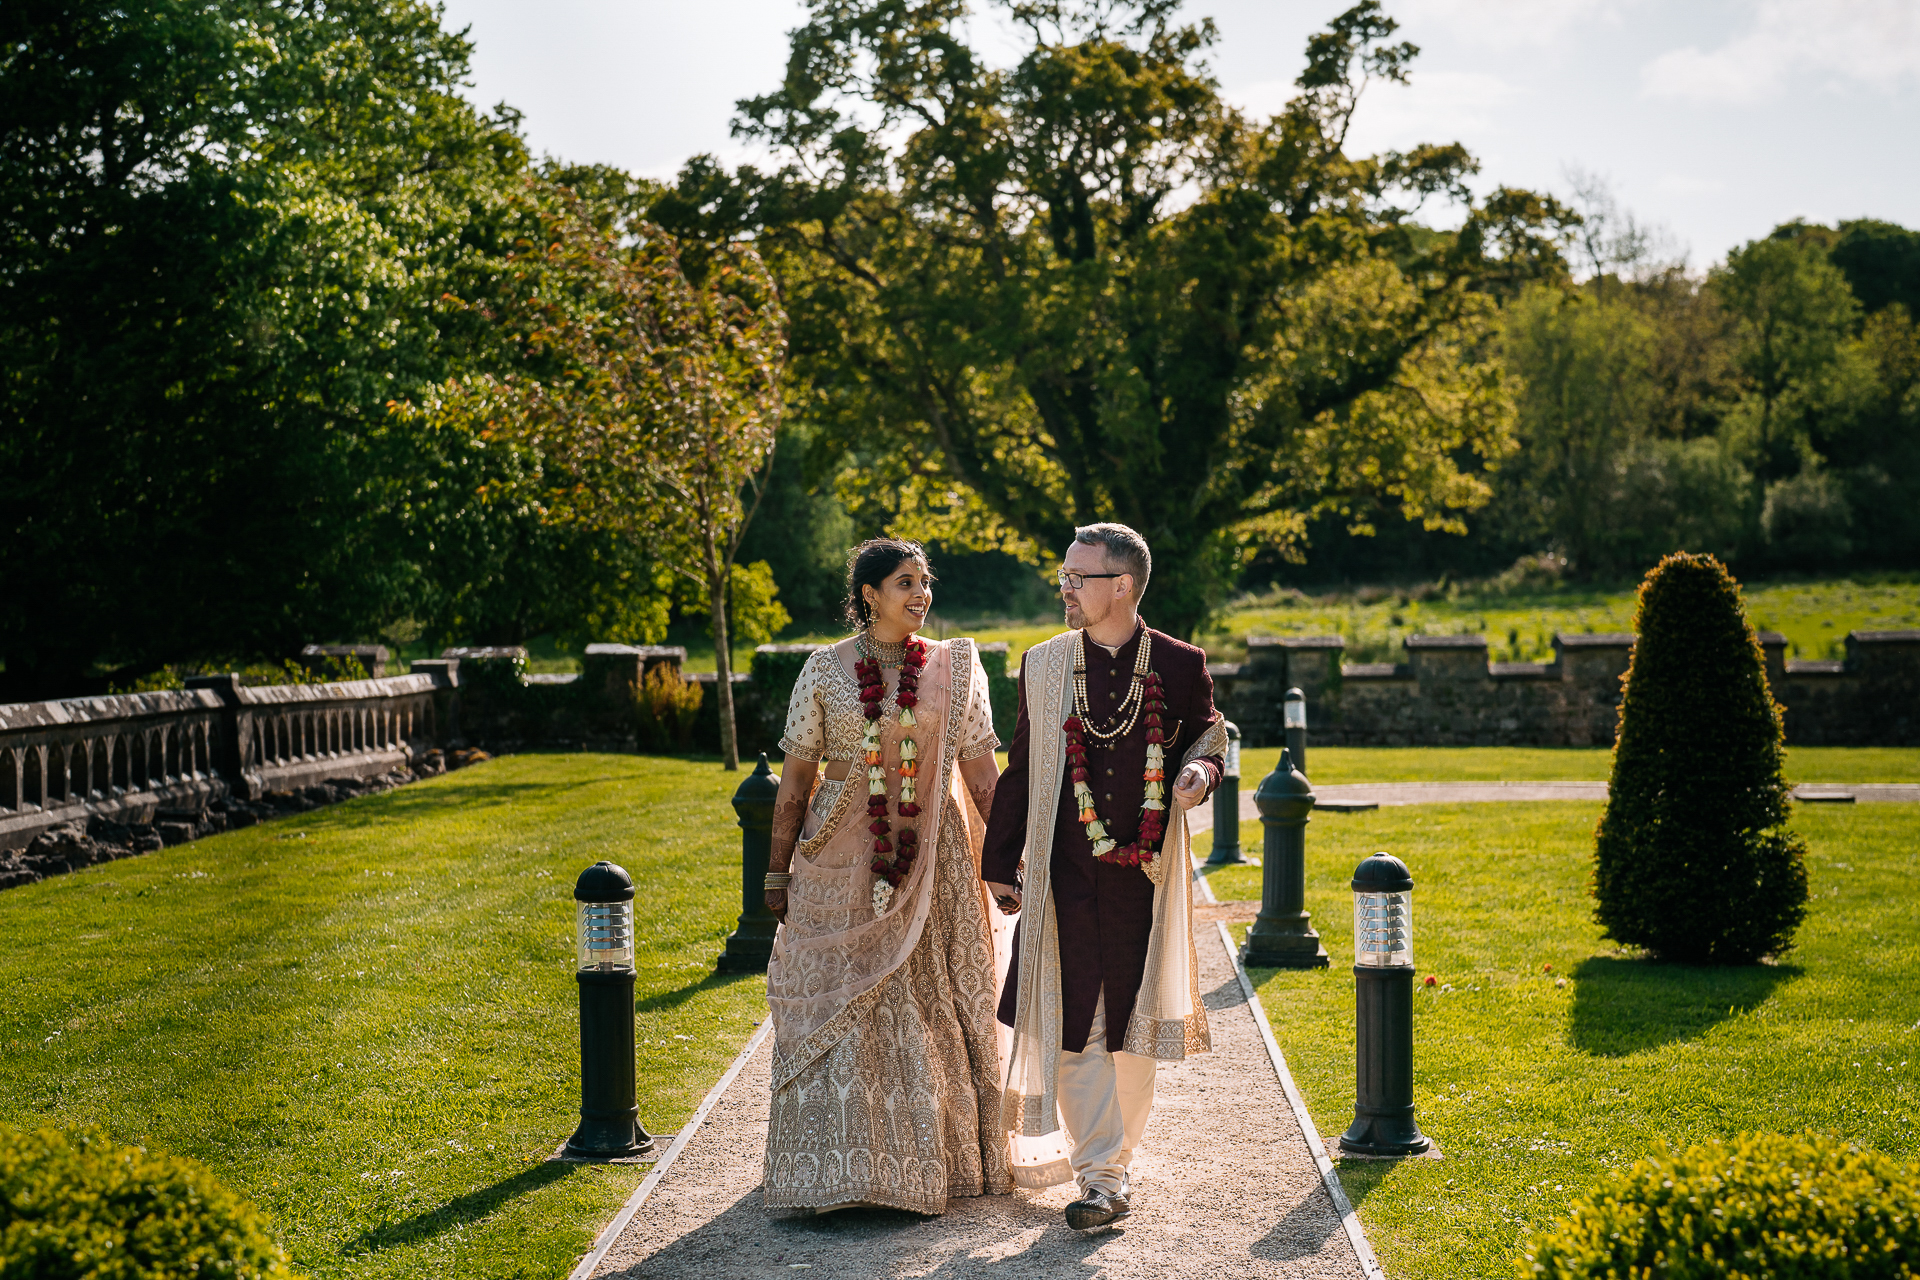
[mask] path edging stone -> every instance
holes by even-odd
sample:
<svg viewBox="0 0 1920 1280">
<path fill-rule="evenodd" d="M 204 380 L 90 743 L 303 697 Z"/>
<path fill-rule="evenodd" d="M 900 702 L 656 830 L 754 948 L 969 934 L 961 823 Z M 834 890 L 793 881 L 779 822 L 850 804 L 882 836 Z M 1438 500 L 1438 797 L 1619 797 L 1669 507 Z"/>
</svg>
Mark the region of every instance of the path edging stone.
<svg viewBox="0 0 1920 1280">
<path fill-rule="evenodd" d="M 770 1017 L 764 1019 L 728 1068 L 707 1094 L 666 1151 L 609 1224 L 597 1236 L 589 1252 L 571 1272 L 567 1280 L 589 1280 L 628 1225 L 699 1130 L 709 1113 L 744 1068 L 771 1030 L 772 1024 Z"/>
<path fill-rule="evenodd" d="M 1338 1213 L 1349 1240 L 1368 1280 L 1387 1280 L 1365 1235 L 1354 1208 L 1346 1196 L 1317 1129 L 1296 1086 L 1273 1034 L 1262 1004 L 1245 968 L 1241 963 L 1226 923 L 1216 922 L 1221 943 L 1229 956 L 1273 1068 L 1310 1150 L 1324 1185 Z"/>
</svg>

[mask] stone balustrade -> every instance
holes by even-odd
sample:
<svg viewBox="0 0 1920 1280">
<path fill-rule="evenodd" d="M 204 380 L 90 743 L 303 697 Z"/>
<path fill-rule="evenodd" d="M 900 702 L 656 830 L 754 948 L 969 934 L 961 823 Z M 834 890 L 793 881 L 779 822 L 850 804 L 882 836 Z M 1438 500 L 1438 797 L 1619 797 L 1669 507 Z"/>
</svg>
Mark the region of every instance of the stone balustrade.
<svg viewBox="0 0 1920 1280">
<path fill-rule="evenodd" d="M 221 795 L 252 801 L 271 791 L 289 791 L 326 779 L 374 777 L 403 765 L 438 742 L 436 700 L 446 696 L 451 684 L 442 674 L 416 674 L 329 684 L 245 687 L 232 674 L 194 678 L 184 690 L 0 706 L 0 849 L 24 848 L 41 830 L 94 816 L 124 823 L 147 823 L 168 810 L 195 811 Z"/>
</svg>

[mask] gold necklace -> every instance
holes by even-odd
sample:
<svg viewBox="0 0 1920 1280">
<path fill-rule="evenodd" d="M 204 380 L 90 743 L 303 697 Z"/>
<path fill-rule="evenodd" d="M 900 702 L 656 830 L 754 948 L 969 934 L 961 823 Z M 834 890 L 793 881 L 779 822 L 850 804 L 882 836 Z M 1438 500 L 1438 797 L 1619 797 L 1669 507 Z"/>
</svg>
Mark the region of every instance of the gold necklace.
<svg viewBox="0 0 1920 1280">
<path fill-rule="evenodd" d="M 876 662 L 883 667 L 899 667 L 904 664 L 906 653 L 906 642 L 889 643 L 877 641 L 869 631 L 864 631 L 856 637 L 856 650 L 859 655 Z"/>
<path fill-rule="evenodd" d="M 1143 628 L 1128 692 L 1111 720 L 1104 725 L 1097 725 L 1092 718 L 1086 680 L 1085 630 L 1075 631 L 1073 655 L 1074 711 L 1080 720 L 1086 735 L 1102 742 L 1109 742 L 1133 731 L 1146 700 L 1144 694 L 1145 679 L 1150 670 L 1151 633 Z"/>
</svg>

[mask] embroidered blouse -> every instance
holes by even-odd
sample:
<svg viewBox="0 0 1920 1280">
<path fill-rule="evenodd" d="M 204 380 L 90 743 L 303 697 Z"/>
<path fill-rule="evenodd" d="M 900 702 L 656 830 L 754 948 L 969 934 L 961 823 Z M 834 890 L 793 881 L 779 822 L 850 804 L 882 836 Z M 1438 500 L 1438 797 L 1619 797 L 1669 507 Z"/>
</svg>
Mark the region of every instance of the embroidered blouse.
<svg viewBox="0 0 1920 1280">
<path fill-rule="evenodd" d="M 779 745 L 786 756 L 812 761 L 853 761 L 858 758 L 866 724 L 859 697 L 859 688 L 832 646 L 823 646 L 804 663 L 791 695 L 785 731 Z M 959 761 L 969 761 L 997 748 L 1000 744 L 993 730 L 988 681 L 972 643 L 965 643 L 973 667 L 968 704 L 961 712 Z M 895 706 L 891 693 L 883 706 L 889 711 Z"/>
</svg>

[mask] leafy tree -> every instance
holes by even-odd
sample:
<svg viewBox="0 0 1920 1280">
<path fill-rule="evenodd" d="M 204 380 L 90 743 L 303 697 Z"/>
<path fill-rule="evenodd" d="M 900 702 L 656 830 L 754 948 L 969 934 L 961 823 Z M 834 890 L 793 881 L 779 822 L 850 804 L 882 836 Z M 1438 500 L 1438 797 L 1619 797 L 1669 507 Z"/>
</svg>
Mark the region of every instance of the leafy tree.
<svg viewBox="0 0 1920 1280">
<path fill-rule="evenodd" d="M 596 222 L 589 207 L 570 191 L 531 183 L 519 200 L 538 225 L 518 242 L 496 291 L 470 305 L 521 351 L 516 371 L 452 379 L 402 416 L 514 451 L 530 462 L 525 475 L 501 497 L 531 504 L 550 525 L 626 538 L 704 594 L 716 649 L 723 755 L 727 769 L 736 769 L 728 597 L 738 592 L 761 634 L 786 625 L 768 566 L 735 564 L 744 531 L 765 488 L 780 415 L 785 323 L 772 277 L 751 248 L 735 243 L 684 255 L 675 239 L 644 223 L 630 227 L 634 242 L 623 243 L 617 222 Z"/>
<path fill-rule="evenodd" d="M 1666 557 L 1643 580 L 1635 623 L 1637 638 L 1625 684 L 1606 810 L 1597 829 L 1593 884 L 1597 918 L 1608 937 L 1680 962 L 1743 963 L 1786 950 L 1805 915 L 1807 895 L 1804 840 L 1786 828 L 1790 805 L 1780 712 L 1768 688 L 1762 652 L 1744 613 L 1739 586 L 1713 556 L 1680 553 Z"/>
<path fill-rule="evenodd" d="M 1920 314 L 1920 232 L 1885 221 L 1865 219 L 1840 222 L 1828 258 L 1844 275 L 1864 311 L 1875 314 L 1891 304 L 1903 305 L 1909 315 Z"/>
<path fill-rule="evenodd" d="M 487 267 L 494 196 L 526 163 L 514 116 L 477 114 L 459 94 L 469 49 L 428 4 L 374 0 L 240 0 L 211 6 L 154 0 L 126 7 L 22 0 L 0 9 L 0 335 L 10 362 L 0 393 L 0 525 L 8 544 L 0 591 L 35 605 L 0 614 L 0 699 L 72 694 L 173 661 L 239 653 L 283 654 L 315 635 L 364 633 L 407 613 L 425 572 L 396 515 L 432 485 L 415 444 L 394 432 L 384 403 L 448 372 L 470 345 L 456 318 L 436 314 L 432 300 Z M 102 661 L 123 667 L 98 680 L 89 674 Z"/>
<path fill-rule="evenodd" d="M 1731 251 L 1724 266 L 1711 273 L 1714 292 L 1736 323 L 1733 360 L 1745 381 L 1750 404 L 1747 420 L 1754 471 L 1759 481 L 1793 476 L 1807 459 L 1813 425 L 1850 374 L 1851 340 L 1860 310 L 1842 273 L 1828 259 L 1824 247 L 1812 238 L 1778 234 Z"/>
<path fill-rule="evenodd" d="M 1001 540 L 1057 548 L 1071 524 L 1112 517 L 1139 527 L 1156 549 L 1155 623 L 1190 635 L 1249 548 L 1296 545 L 1312 512 L 1340 511 L 1361 528 L 1380 510 L 1454 530 L 1488 492 L 1477 470 L 1510 449 L 1510 385 L 1485 348 L 1494 291 L 1561 270 L 1555 239 L 1566 215 L 1551 201 L 1505 188 L 1477 203 L 1464 185 L 1476 162 L 1457 144 L 1354 159 L 1343 148 L 1358 97 L 1369 81 L 1403 82 L 1414 54 L 1373 0 L 1352 7 L 1310 42 L 1300 95 L 1274 120 L 1253 122 L 1223 102 L 1203 60 L 1214 28 L 1175 23 L 1176 0 L 1005 4 L 1027 50 L 1013 68 L 993 68 L 969 42 L 962 0 L 822 0 L 795 35 L 786 79 L 775 92 L 743 103 L 739 130 L 787 157 L 778 173 L 722 173 L 709 159 L 692 162 L 653 215 L 674 230 L 718 237 L 753 231 L 781 274 L 793 323 L 798 385 L 794 408 L 835 444 L 872 460 L 864 486 L 912 515 L 929 492 L 1002 528 Z M 1418 224 L 1418 209 L 1438 197 L 1466 207 L 1462 228 L 1442 235 Z"/>
</svg>

